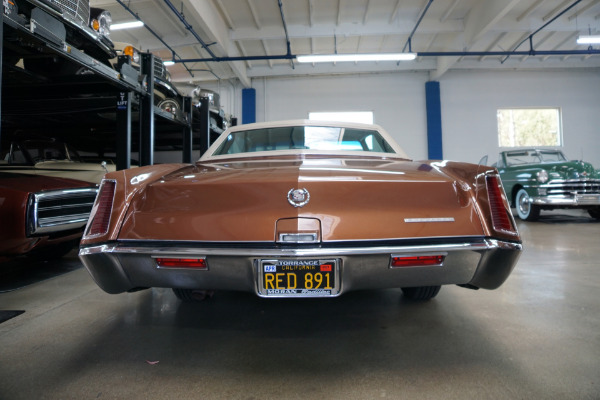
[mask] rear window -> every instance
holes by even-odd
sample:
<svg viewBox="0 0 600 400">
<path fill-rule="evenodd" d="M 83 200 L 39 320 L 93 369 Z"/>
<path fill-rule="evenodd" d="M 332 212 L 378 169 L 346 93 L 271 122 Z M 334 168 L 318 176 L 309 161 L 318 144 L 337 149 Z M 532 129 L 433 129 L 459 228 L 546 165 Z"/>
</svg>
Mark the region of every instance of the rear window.
<svg viewBox="0 0 600 400">
<path fill-rule="evenodd" d="M 266 128 L 244 131 L 232 132 L 215 152 L 213 155 L 221 155 L 258 152 L 282 150 L 307 150 L 372 152 L 395 153 L 392 148 L 376 130 L 315 126 L 287 126 L 283 127 Z"/>
</svg>

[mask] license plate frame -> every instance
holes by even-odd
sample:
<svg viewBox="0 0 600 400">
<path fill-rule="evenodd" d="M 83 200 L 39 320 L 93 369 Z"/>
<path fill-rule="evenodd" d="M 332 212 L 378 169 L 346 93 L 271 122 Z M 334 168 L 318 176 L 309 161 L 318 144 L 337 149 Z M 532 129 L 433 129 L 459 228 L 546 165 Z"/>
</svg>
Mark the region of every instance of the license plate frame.
<svg viewBox="0 0 600 400">
<path fill-rule="evenodd" d="M 334 297 L 340 295 L 340 260 L 333 258 L 318 258 L 302 259 L 298 258 L 288 259 L 282 258 L 278 259 L 258 259 L 257 289 L 258 295 L 262 297 Z"/>
</svg>

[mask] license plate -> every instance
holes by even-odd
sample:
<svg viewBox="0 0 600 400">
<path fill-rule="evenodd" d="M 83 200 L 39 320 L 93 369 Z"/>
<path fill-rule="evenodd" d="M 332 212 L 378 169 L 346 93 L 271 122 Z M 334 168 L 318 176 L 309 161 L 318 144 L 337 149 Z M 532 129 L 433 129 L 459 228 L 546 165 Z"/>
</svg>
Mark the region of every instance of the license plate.
<svg viewBox="0 0 600 400">
<path fill-rule="evenodd" d="M 327 297 L 339 295 L 339 278 L 338 259 L 315 259 L 297 260 L 279 259 L 277 260 L 261 260 L 259 264 L 259 295 L 271 297 Z"/>
</svg>

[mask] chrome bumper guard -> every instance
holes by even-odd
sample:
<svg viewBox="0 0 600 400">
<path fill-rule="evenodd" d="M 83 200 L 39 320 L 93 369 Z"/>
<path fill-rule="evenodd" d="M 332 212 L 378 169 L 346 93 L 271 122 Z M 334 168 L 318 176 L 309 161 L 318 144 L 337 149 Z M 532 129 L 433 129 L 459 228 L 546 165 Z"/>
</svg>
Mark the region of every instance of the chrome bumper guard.
<svg viewBox="0 0 600 400">
<path fill-rule="evenodd" d="M 505 281 L 513 269 L 521 253 L 522 244 L 491 239 L 486 239 L 480 242 L 442 245 L 336 248 L 278 249 L 195 248 L 139 247 L 122 242 L 80 248 L 79 256 L 96 283 L 106 292 L 115 294 L 143 287 L 154 287 L 235 290 L 259 293 L 257 286 L 259 261 L 266 258 L 289 259 L 318 258 L 335 258 L 339 260 L 341 279 L 341 289 L 339 294 L 352 290 L 392 288 L 457 284 L 487 289 L 495 289 Z M 444 265 L 394 268 L 390 268 L 391 255 L 428 255 L 445 253 Z M 186 258 L 205 257 L 208 268 L 204 270 L 157 268 L 156 257 L 175 257 Z"/>
<path fill-rule="evenodd" d="M 549 196 L 533 197 L 530 203 L 536 205 L 542 206 L 573 207 L 600 206 L 600 194 L 576 194 L 578 195 L 566 196 Z"/>
</svg>

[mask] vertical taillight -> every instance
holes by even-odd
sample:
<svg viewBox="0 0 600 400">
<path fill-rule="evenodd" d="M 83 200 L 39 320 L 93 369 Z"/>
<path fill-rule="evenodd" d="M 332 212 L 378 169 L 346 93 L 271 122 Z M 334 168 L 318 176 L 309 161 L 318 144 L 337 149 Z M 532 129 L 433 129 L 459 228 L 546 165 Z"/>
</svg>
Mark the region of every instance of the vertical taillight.
<svg viewBox="0 0 600 400">
<path fill-rule="evenodd" d="M 508 208 L 507 210 L 506 203 L 503 198 L 503 191 L 500 179 L 497 175 L 488 175 L 486 178 L 486 183 L 491 214 L 492 218 L 493 230 L 516 234 L 517 233 L 511 220 Z"/>
<path fill-rule="evenodd" d="M 91 219 L 86 236 L 94 236 L 107 234 L 113 205 L 116 182 L 112 180 L 103 180 L 100 187 L 96 201 L 95 210 L 92 211 Z"/>
</svg>

